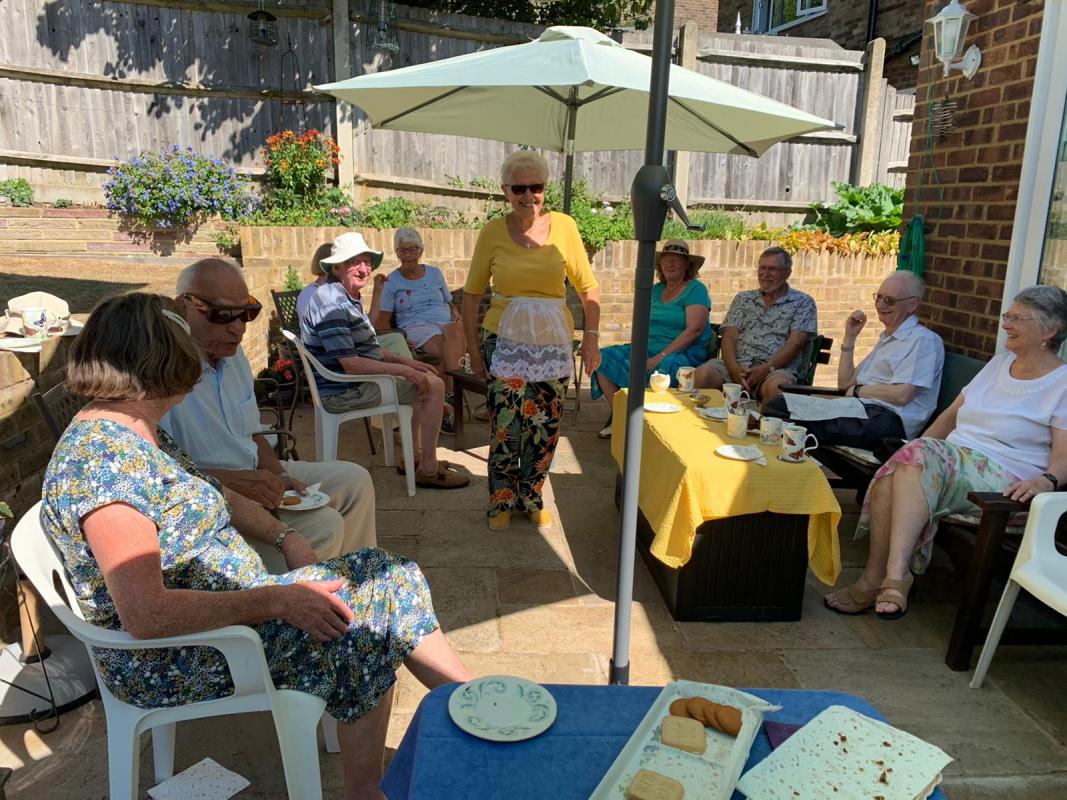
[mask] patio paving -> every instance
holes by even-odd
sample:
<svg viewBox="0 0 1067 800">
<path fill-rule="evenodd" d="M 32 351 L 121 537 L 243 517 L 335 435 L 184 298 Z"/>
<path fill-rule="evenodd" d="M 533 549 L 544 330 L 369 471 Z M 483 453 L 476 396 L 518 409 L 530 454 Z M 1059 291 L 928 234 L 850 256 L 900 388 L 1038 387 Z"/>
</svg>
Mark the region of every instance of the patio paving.
<svg viewBox="0 0 1067 800">
<path fill-rule="evenodd" d="M 822 585 L 809 573 L 802 620 L 795 623 L 674 623 L 641 560 L 637 560 L 631 650 L 631 683 L 656 686 L 680 678 L 746 687 L 837 689 L 861 695 L 879 708 L 891 722 L 942 747 L 956 759 L 945 771 L 945 789 L 951 800 L 1062 800 L 1067 794 L 1067 648 L 1002 647 L 981 691 L 968 689 L 969 673 L 953 673 L 942 664 L 960 578 L 938 561 L 916 586 L 908 616 L 888 623 L 873 616 L 841 617 L 821 606 Z M 577 423 L 569 409 L 545 498 L 559 523 L 545 533 L 518 519 L 505 534 L 492 534 L 484 524 L 486 446 L 445 456 L 476 476 L 470 488 L 449 492 L 420 491 L 408 499 L 402 478 L 369 453 L 362 426 L 347 425 L 340 455 L 370 467 L 377 487 L 379 545 L 418 560 L 431 583 L 436 609 L 451 642 L 475 674 L 512 673 L 545 683 L 606 683 L 611 644 L 618 516 L 613 503 L 615 468 L 607 443 L 596 438 L 605 410 L 587 397 Z M 15 768 L 7 796 L 83 800 L 106 797 L 106 741 L 102 708 L 97 701 L 65 714 L 57 732 L 40 736 L 29 726 L 0 726 L 0 765 Z M 256 714 L 183 724 L 178 735 L 177 769 L 209 756 L 253 782 L 237 797 L 260 800 L 286 797 L 274 735 L 268 716 Z M 386 745 L 396 748 L 425 690 L 402 669 Z M 843 582 L 856 577 L 866 545 L 850 541 L 857 510 L 850 493 L 841 492 Z M 321 755 L 325 796 L 339 797 L 341 779 L 339 756 Z M 314 422 L 305 408 L 294 425 L 310 456 Z M 142 791 L 152 784 L 151 749 L 145 736 L 141 767 Z M 468 423 L 467 443 L 484 440 L 484 426 Z"/>
</svg>

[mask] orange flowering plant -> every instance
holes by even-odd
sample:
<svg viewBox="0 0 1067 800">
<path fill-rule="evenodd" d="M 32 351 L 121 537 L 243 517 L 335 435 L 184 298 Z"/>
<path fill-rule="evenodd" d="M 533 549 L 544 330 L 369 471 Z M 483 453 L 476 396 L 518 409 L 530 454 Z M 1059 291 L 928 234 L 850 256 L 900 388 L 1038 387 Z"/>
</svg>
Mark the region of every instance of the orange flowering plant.
<svg viewBox="0 0 1067 800">
<path fill-rule="evenodd" d="M 339 147 L 333 138 L 315 129 L 310 129 L 301 134 L 286 130 L 267 137 L 264 155 L 268 184 L 271 190 L 271 204 L 277 207 L 290 208 L 308 204 L 316 200 L 324 190 L 327 172 L 339 163 Z"/>
</svg>

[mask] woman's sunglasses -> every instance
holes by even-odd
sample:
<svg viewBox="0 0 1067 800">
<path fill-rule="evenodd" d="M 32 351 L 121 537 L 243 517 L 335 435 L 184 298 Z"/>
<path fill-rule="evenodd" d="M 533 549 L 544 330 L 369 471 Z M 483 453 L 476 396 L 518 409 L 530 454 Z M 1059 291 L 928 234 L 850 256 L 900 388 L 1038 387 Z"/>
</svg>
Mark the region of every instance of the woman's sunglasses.
<svg viewBox="0 0 1067 800">
<path fill-rule="evenodd" d="M 209 322 L 216 324 L 228 324 L 237 320 L 241 320 L 245 322 L 250 322 L 257 318 L 263 307 L 257 299 L 250 295 L 246 304 L 238 306 L 217 305 L 206 301 L 201 298 L 191 294 L 185 294 L 181 296 L 188 299 L 191 305 L 203 314 Z"/>
<path fill-rule="evenodd" d="M 535 194 L 540 194 L 544 192 L 545 188 L 545 183 L 535 183 L 533 184 L 513 184 L 509 185 L 510 191 L 517 196 L 522 195 L 529 191 Z"/>
</svg>

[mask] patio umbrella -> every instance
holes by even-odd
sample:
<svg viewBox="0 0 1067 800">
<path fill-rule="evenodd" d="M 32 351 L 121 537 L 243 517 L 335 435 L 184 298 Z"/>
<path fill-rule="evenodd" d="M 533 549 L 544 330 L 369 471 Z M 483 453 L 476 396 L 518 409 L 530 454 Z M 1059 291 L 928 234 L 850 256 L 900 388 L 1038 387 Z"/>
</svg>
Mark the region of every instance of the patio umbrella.
<svg viewBox="0 0 1067 800">
<path fill-rule="evenodd" d="M 652 59 L 628 49 L 597 31 L 587 27 L 561 26 L 549 28 L 535 41 L 348 79 L 314 87 L 363 109 L 375 128 L 455 135 L 517 143 L 566 153 L 564 208 L 569 211 L 574 152 L 641 149 L 645 147 Z M 835 127 L 833 123 L 784 104 L 678 66 L 670 66 L 665 146 L 674 150 L 744 154 L 757 157 L 777 142 L 801 134 Z"/>
</svg>

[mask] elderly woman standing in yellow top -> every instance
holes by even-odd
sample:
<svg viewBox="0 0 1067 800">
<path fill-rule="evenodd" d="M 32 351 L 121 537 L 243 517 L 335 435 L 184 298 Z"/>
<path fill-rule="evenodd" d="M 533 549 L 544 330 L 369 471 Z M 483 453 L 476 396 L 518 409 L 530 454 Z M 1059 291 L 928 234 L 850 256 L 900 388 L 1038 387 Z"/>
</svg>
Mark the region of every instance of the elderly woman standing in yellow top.
<svg viewBox="0 0 1067 800">
<path fill-rule="evenodd" d="M 488 379 L 487 401 L 491 428 L 488 474 L 490 497 L 487 515 L 491 530 L 506 530 L 516 509 L 542 530 L 551 526 L 552 518 L 544 508 L 541 492 L 558 440 L 567 382 L 573 375 L 571 351 L 574 323 L 565 303 L 567 278 L 582 301 L 586 325 L 581 344 L 585 367 L 590 374 L 599 366 L 598 329 L 600 309 L 599 290 L 577 227 L 571 216 L 544 209 L 544 192 L 548 177 L 547 162 L 536 152 L 523 150 L 510 154 L 501 165 L 502 189 L 513 210 L 507 215 L 489 222 L 479 234 L 463 296 L 462 315 L 468 343 L 479 341 L 476 325 L 479 300 L 491 280 L 494 295 L 483 323 L 482 350 L 471 352 L 471 369 Z"/>
</svg>

